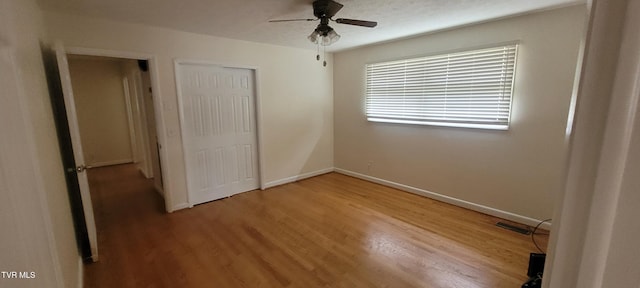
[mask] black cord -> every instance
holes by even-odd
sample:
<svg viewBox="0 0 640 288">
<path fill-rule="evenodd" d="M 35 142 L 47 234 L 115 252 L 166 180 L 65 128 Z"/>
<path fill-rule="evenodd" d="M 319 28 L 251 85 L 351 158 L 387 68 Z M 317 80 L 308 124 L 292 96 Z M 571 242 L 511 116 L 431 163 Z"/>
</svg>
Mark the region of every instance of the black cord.
<svg viewBox="0 0 640 288">
<path fill-rule="evenodd" d="M 536 242 L 534 235 L 536 234 L 536 232 L 543 223 L 551 221 L 553 219 L 546 219 L 544 220 L 543 220 L 536 225 L 531 234 L 531 238 L 533 243 L 540 252 L 546 254 L 546 252 L 542 250 Z M 549 235 L 546 233 L 544 233 L 544 235 Z"/>
</svg>

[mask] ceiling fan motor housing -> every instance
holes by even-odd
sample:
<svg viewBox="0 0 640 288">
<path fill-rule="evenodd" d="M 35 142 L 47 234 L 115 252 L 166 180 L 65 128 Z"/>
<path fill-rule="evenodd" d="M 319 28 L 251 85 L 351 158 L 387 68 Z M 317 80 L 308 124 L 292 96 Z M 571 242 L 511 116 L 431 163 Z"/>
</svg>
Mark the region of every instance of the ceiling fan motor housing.
<svg viewBox="0 0 640 288">
<path fill-rule="evenodd" d="M 318 18 L 322 20 L 325 18 L 330 18 L 334 16 L 343 6 L 343 5 L 334 1 L 330 0 L 315 0 L 313 4 L 314 15 Z"/>
<path fill-rule="evenodd" d="M 329 19 L 325 17 L 326 18 L 321 18 L 321 23 L 319 24 L 318 25 L 315 30 L 321 35 L 323 36 L 327 36 L 329 32 L 330 32 L 334 29 L 328 25 Z"/>
</svg>

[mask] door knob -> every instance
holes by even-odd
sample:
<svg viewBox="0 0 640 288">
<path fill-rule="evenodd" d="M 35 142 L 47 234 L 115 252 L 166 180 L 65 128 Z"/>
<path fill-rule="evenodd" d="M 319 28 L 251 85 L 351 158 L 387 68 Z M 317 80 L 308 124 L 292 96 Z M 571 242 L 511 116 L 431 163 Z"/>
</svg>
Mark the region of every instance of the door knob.
<svg viewBox="0 0 640 288">
<path fill-rule="evenodd" d="M 69 173 L 77 172 L 78 173 L 84 172 L 86 170 L 90 168 L 92 168 L 92 166 L 91 166 L 79 165 L 81 166 L 67 168 L 66 171 Z"/>
</svg>

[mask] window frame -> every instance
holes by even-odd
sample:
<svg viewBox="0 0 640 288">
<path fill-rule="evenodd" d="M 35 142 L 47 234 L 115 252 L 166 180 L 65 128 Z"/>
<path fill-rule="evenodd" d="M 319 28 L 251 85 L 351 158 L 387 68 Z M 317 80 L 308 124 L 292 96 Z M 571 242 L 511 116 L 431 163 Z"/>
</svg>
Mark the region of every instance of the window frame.
<svg viewBox="0 0 640 288">
<path fill-rule="evenodd" d="M 469 128 L 496 130 L 509 130 L 511 126 L 511 120 L 515 92 L 516 78 L 520 48 L 520 40 L 506 42 L 496 43 L 481 46 L 469 47 L 454 50 L 433 52 L 434 53 L 405 56 L 397 58 L 365 63 L 364 72 L 364 113 L 368 122 L 416 125 Z M 370 99 L 369 90 L 369 67 L 372 65 L 378 65 L 388 63 L 406 61 L 415 61 L 420 59 L 424 59 L 440 57 L 446 57 L 453 54 L 471 53 L 475 51 L 504 48 L 510 47 L 514 46 L 513 59 L 513 70 L 510 83 L 508 111 L 507 113 L 506 122 L 497 124 L 495 123 L 480 123 L 458 122 L 418 120 L 400 119 L 383 119 L 379 117 L 370 117 L 369 112 Z M 508 85 L 503 86 L 508 88 Z"/>
</svg>

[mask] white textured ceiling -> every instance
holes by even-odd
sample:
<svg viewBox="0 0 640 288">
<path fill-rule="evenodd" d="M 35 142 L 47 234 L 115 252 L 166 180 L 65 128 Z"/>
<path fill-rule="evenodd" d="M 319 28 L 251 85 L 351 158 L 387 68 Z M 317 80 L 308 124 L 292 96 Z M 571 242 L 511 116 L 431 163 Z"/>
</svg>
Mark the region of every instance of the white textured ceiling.
<svg viewBox="0 0 640 288">
<path fill-rule="evenodd" d="M 309 42 L 306 38 L 314 29 L 318 22 L 297 22 L 269 23 L 268 19 L 313 18 L 312 0 L 38 0 L 40 7 L 45 10 L 156 26 L 229 38 L 310 49 L 315 49 L 315 45 Z M 345 6 L 334 18 L 349 18 L 379 22 L 377 28 L 367 28 L 333 23 L 329 24 L 343 37 L 337 42 L 328 47 L 326 51 L 336 51 L 389 40 L 502 17 L 585 2 L 585 0 L 335 0 Z"/>
</svg>

